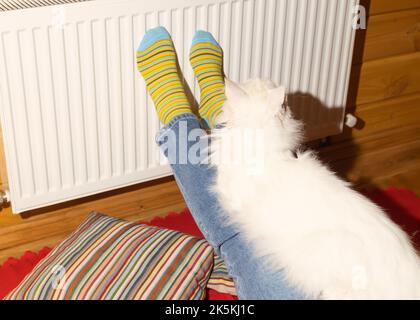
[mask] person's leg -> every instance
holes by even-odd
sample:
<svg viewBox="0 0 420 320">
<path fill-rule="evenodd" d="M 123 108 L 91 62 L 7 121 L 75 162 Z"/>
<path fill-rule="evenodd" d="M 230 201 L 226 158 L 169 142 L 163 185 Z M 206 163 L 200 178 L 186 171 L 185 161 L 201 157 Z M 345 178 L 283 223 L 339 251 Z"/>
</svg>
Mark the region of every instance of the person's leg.
<svg viewBox="0 0 420 320">
<path fill-rule="evenodd" d="M 209 242 L 214 248 L 218 248 L 222 242 L 233 236 L 238 232 L 229 227 L 223 228 L 212 223 L 212 217 L 201 213 L 218 211 L 217 202 L 213 194 L 201 188 L 202 181 L 213 179 L 214 173 L 205 166 L 199 165 L 200 159 L 189 154 L 191 145 L 182 144 L 182 142 L 188 143 L 187 135 L 195 132 L 198 140 L 205 134 L 196 116 L 192 113 L 182 81 L 177 69 L 177 61 L 175 49 L 169 33 L 162 26 L 147 31 L 139 46 L 137 53 L 137 60 L 138 68 L 145 81 L 147 88 L 156 107 L 159 119 L 166 125 L 161 132 L 158 144 L 163 145 L 165 139 L 170 140 L 166 143 L 171 152 L 164 151 L 170 162 L 175 164 L 177 182 L 193 214 L 198 225 Z M 209 195 L 203 197 L 198 196 L 203 192 Z M 196 160 L 196 165 L 192 164 L 191 160 Z M 200 199 L 200 201 L 193 200 Z"/>
<path fill-rule="evenodd" d="M 264 259 L 256 257 L 252 248 L 238 232 L 237 228 L 226 224 L 226 215 L 220 206 L 217 197 L 211 190 L 216 173 L 214 169 L 200 162 L 206 158 L 208 138 L 205 131 L 201 129 L 199 119 L 190 112 L 184 112 L 176 115 L 169 120 L 157 136 L 157 142 L 170 162 L 176 180 L 188 206 L 197 224 L 207 240 L 224 260 L 234 281 L 237 288 L 239 299 L 297 299 L 305 297 L 286 282 L 281 271 L 275 272 L 267 269 Z"/>
<path fill-rule="evenodd" d="M 207 137 L 206 133 L 200 126 L 200 121 L 195 115 L 189 114 L 185 114 L 177 117 L 162 129 L 157 136 L 156 141 L 167 158 L 172 168 L 176 181 L 193 216 L 198 226 L 207 240 L 219 255 L 219 249 L 222 243 L 235 236 L 238 232 L 235 228 L 218 223 L 222 220 L 226 219 L 222 217 L 223 213 L 220 207 L 215 194 L 208 189 L 213 183 L 215 176 L 215 171 L 207 165 L 200 163 L 206 156 L 207 139 L 202 139 Z"/>
<path fill-rule="evenodd" d="M 222 112 L 222 106 L 225 100 L 223 68 L 223 52 L 221 47 L 209 32 L 201 31 L 197 31 L 192 40 L 192 44 L 190 54 L 190 61 L 200 88 L 200 96 L 199 115 L 205 120 L 208 127 L 212 129 L 218 117 Z"/>
<path fill-rule="evenodd" d="M 166 124 L 172 119 L 178 115 L 191 112 L 191 109 L 183 85 L 182 81 L 178 73 L 176 53 L 172 40 L 166 29 L 162 27 L 158 27 L 150 30 L 146 33 L 137 51 L 137 65 L 139 70 L 145 81 L 148 90 L 155 105 L 158 116 L 162 123 Z"/>
<path fill-rule="evenodd" d="M 219 255 L 223 258 L 231 276 L 234 280 L 239 299 L 303 299 L 304 295 L 288 284 L 282 271 L 276 271 L 268 269 L 264 259 L 256 256 L 251 246 L 239 232 L 237 228 L 226 223 L 226 214 L 221 207 L 216 196 L 211 190 L 216 174 L 215 168 L 198 162 L 206 158 L 206 145 L 203 141 L 208 141 L 205 131 L 201 129 L 198 118 L 190 114 L 184 114 L 175 118 L 162 129 L 156 139 L 170 163 L 177 183 L 196 222 L 205 237 Z"/>
</svg>

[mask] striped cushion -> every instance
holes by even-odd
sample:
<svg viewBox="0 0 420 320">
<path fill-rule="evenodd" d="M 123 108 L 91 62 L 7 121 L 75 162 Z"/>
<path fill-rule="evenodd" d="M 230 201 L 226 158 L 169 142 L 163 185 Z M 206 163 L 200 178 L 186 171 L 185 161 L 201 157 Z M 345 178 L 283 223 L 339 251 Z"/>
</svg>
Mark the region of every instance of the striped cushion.
<svg viewBox="0 0 420 320">
<path fill-rule="evenodd" d="M 229 294 L 234 296 L 238 295 L 237 294 L 235 286 L 233 279 L 229 275 L 227 268 L 223 260 L 219 256 L 215 254 L 214 259 L 214 267 L 207 285 L 207 288 L 214 290 L 220 293 Z"/>
<path fill-rule="evenodd" d="M 40 262 L 28 276 L 4 299 L 152 299 L 204 299 L 205 290 L 213 265 L 213 251 L 206 241 L 175 231 L 133 223 L 93 212 L 84 223 Z"/>
</svg>

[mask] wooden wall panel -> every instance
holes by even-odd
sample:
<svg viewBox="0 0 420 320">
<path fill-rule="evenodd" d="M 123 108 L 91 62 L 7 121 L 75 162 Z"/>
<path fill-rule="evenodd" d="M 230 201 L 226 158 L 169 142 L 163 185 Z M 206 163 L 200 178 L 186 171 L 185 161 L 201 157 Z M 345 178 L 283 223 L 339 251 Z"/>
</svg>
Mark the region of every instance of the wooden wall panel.
<svg viewBox="0 0 420 320">
<path fill-rule="evenodd" d="M 378 177 L 388 177 L 397 175 L 403 172 L 409 172 L 419 168 L 420 156 L 420 141 L 416 141 L 405 144 L 399 142 L 391 147 L 382 149 L 377 148 L 373 151 L 365 153 L 360 152 L 354 157 L 335 161 L 331 163 L 331 167 L 347 179 L 357 185 L 369 185 L 371 181 Z M 388 140 L 388 137 L 384 137 L 383 140 Z"/>
<path fill-rule="evenodd" d="M 355 141 L 360 141 L 379 133 L 389 133 L 389 130 L 403 127 L 407 127 L 419 124 L 420 116 L 420 93 L 399 97 L 382 101 L 375 102 L 370 104 L 360 105 L 356 107 L 354 113 L 359 120 L 358 127 L 351 129 L 345 126 L 343 134 L 337 136 L 331 137 L 333 143 L 337 143 L 344 140 L 351 139 Z M 420 137 L 420 133 L 416 136 Z"/>
<path fill-rule="evenodd" d="M 370 11 L 370 15 L 376 15 L 385 13 L 398 11 L 411 9 L 416 8 L 420 8 L 420 1 L 418 0 L 371 0 Z"/>
<path fill-rule="evenodd" d="M 356 103 L 358 105 L 375 102 L 412 93 L 420 92 L 420 52 L 410 54 L 386 58 L 385 59 L 370 61 L 363 64 L 361 68 L 359 86 Z"/>
<path fill-rule="evenodd" d="M 338 143 L 334 143 L 326 148 L 322 148 L 319 152 L 322 156 L 322 158 L 328 160 L 328 162 L 333 163 L 343 160 L 350 159 L 354 159 L 364 154 L 368 154 L 391 149 L 396 146 L 408 144 L 420 141 L 417 137 L 420 132 L 420 124 L 413 125 L 396 128 L 363 137 L 363 139 L 355 139 L 345 140 Z M 372 163 L 372 167 L 376 167 L 376 164 Z"/>
<path fill-rule="evenodd" d="M 374 16 L 370 17 L 369 21 L 369 25 L 367 30 L 363 57 L 356 56 L 352 64 L 357 64 L 366 61 L 374 60 L 399 55 L 417 52 L 420 51 L 420 9 L 415 10 L 409 10 Z"/>
<path fill-rule="evenodd" d="M 381 132 L 386 132 L 391 129 L 406 127 L 419 124 L 420 114 L 420 94 L 416 94 L 365 105 L 363 105 L 356 109 L 356 116 L 364 122 L 362 130 L 354 129 L 353 132 L 353 138 L 360 139 Z"/>
</svg>

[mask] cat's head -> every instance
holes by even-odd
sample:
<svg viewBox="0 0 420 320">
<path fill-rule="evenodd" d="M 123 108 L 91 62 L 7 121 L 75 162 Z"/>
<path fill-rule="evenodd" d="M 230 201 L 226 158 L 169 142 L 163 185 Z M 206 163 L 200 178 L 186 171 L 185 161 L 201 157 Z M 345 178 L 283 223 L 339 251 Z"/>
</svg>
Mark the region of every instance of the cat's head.
<svg viewBox="0 0 420 320">
<path fill-rule="evenodd" d="M 295 149 L 300 142 L 302 137 L 302 125 L 300 121 L 295 120 L 285 102 L 286 94 L 285 88 L 281 86 L 277 87 L 270 81 L 255 79 L 240 85 L 229 80 L 225 80 L 225 93 L 227 99 L 223 108 L 223 119 L 227 128 L 242 129 L 263 129 L 275 135 L 282 140 L 286 149 Z"/>
</svg>

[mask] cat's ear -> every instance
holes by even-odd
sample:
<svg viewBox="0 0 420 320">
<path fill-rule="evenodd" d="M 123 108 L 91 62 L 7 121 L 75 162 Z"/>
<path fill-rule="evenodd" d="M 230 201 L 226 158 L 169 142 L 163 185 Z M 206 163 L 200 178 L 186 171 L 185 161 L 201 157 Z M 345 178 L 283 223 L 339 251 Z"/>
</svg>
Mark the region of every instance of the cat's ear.
<svg viewBox="0 0 420 320">
<path fill-rule="evenodd" d="M 233 101 L 243 98 L 247 96 L 247 94 L 239 85 L 232 81 L 226 78 L 225 81 L 225 94 L 227 99 Z"/>
<path fill-rule="evenodd" d="M 271 88 L 268 92 L 268 98 L 271 103 L 277 105 L 281 106 L 284 103 L 285 99 L 286 91 L 285 87 L 279 86 L 279 87 L 272 89 Z"/>
</svg>

